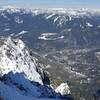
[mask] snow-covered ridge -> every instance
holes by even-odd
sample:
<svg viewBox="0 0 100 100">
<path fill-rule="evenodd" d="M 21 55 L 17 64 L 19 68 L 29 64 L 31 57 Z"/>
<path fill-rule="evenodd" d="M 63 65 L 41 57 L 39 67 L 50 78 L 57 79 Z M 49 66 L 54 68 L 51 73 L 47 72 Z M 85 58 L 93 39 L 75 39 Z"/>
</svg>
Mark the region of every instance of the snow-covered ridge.
<svg viewBox="0 0 100 100">
<path fill-rule="evenodd" d="M 25 44 L 20 40 L 19 39 L 13 40 L 10 38 L 6 38 L 8 39 L 1 40 L 3 44 L 1 45 L 0 46 L 0 74 L 3 75 L 9 73 L 11 71 L 15 73 L 17 73 L 15 72 L 24 73 L 26 78 L 30 80 L 33 80 L 42 84 L 41 76 L 40 76 L 38 72 L 36 72 L 37 60 L 36 58 L 30 56 L 30 55 L 27 49 L 26 48 Z M 34 72 L 34 76 L 33 74 Z"/>
<path fill-rule="evenodd" d="M 100 9 L 96 9 L 82 8 L 77 9 L 71 8 L 40 8 L 42 9 L 38 8 L 23 8 L 17 7 L 7 6 L 5 7 L 0 7 L 0 12 L 1 16 L 2 16 L 9 21 L 10 20 L 8 16 L 7 18 L 7 14 L 4 12 L 8 12 L 9 14 L 18 13 L 19 13 L 19 15 L 14 17 L 14 21 L 18 24 L 23 24 L 24 22 L 24 21 L 20 15 L 27 14 L 31 14 L 33 17 L 38 15 L 42 15 L 43 18 L 47 20 L 50 20 L 48 19 L 52 20 L 53 23 L 57 25 L 57 27 L 59 26 L 61 27 L 66 24 L 66 22 L 74 20 L 75 18 L 79 18 L 81 17 L 83 18 L 84 16 L 90 18 L 96 16 L 100 16 Z M 90 23 L 91 24 L 88 24 L 86 25 L 90 27 L 94 26 Z"/>
<path fill-rule="evenodd" d="M 39 14 L 48 13 L 62 14 L 73 15 L 73 16 L 80 15 L 86 15 L 90 13 L 92 14 L 96 13 L 94 14 L 100 13 L 100 9 L 85 8 L 23 8 L 19 7 L 7 6 L 1 6 L 0 9 L 0 11 L 5 10 L 9 11 L 7 12 L 13 12 L 11 13 L 16 12 L 22 12 L 23 11 L 25 13 L 31 12 L 37 15 Z"/>
</svg>

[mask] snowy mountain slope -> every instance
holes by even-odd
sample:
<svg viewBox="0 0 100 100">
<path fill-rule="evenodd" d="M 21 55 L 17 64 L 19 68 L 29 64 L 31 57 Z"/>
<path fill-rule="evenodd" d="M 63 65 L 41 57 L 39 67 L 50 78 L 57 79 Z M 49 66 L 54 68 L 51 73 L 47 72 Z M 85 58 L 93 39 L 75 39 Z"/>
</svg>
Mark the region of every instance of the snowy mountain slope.
<svg viewBox="0 0 100 100">
<path fill-rule="evenodd" d="M 5 84 L 1 82 L 0 83 L 0 100 L 23 100 L 21 99 L 28 100 L 32 100 L 32 98 L 23 96 L 21 95 L 15 90 L 11 88 Z"/>
<path fill-rule="evenodd" d="M 17 39 L 14 41 L 10 39 L 12 38 L 8 38 L 7 41 L 5 38 L 4 43 L 5 44 L 1 45 L 0 50 L 0 69 L 1 75 L 7 74 L 8 72 L 13 71 L 14 73 L 19 72 L 19 73 L 23 72 L 25 75 L 25 77 L 31 80 L 33 80 L 40 83 L 41 85 L 42 83 L 41 76 L 36 72 L 37 60 L 36 58 L 30 56 L 30 55 L 27 49 L 24 48 L 26 48 L 24 43 L 21 40 Z M 33 75 L 34 72 L 35 78 Z M 4 41 L 2 40 L 1 40 L 2 42 Z"/>
<path fill-rule="evenodd" d="M 44 98 L 36 98 L 27 96 L 21 95 L 15 90 L 5 84 L 1 82 L 0 83 L 0 100 L 60 100 L 62 99 L 58 99 L 54 98 L 56 99 Z"/>
<path fill-rule="evenodd" d="M 38 59 L 30 54 L 29 50 L 28 49 L 24 43 L 19 39 L 11 39 L 11 37 L 7 37 L 9 38 L 4 38 L 0 39 L 0 97 L 4 99 L 5 100 L 20 100 L 25 98 L 25 100 L 39 100 L 34 98 L 54 98 L 66 99 L 71 100 L 71 97 L 67 95 L 71 94 L 67 91 L 71 91 L 70 90 L 66 90 L 66 91 L 67 93 L 64 94 L 64 96 L 60 93 L 60 89 L 57 93 L 53 88 L 51 88 L 48 83 L 48 85 L 44 84 L 43 80 L 43 76 L 42 75 L 39 71 L 39 68 L 42 72 L 42 70 L 38 65 Z M 46 99 L 48 100 L 50 99 Z M 45 75 L 44 76 L 45 78 Z"/>
</svg>

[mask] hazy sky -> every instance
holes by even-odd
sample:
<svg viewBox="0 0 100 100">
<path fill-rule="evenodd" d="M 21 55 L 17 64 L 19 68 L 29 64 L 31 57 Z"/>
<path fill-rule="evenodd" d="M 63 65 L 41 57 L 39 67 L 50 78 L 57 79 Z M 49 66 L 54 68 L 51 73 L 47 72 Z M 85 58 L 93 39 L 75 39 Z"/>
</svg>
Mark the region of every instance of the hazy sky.
<svg viewBox="0 0 100 100">
<path fill-rule="evenodd" d="M 89 7 L 100 8 L 99 5 L 100 7 L 100 0 L 0 0 L 0 5 L 12 5 L 16 6 L 29 7 Z"/>
</svg>

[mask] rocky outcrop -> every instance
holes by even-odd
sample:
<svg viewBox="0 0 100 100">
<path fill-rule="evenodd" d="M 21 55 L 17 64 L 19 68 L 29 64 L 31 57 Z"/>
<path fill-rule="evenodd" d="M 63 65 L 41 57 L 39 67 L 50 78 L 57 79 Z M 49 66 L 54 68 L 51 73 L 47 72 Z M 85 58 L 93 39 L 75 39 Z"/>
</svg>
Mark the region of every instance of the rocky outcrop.
<svg viewBox="0 0 100 100">
<path fill-rule="evenodd" d="M 67 83 L 65 83 L 61 84 L 55 91 L 50 85 L 50 81 L 48 76 L 38 65 L 38 59 L 31 54 L 29 50 L 23 42 L 19 39 L 11 39 L 10 37 L 8 38 L 3 38 L 1 39 L 2 43 L 0 46 L 0 97 L 4 98 L 4 100 L 20 100 L 26 98 L 25 100 L 31 100 L 34 98 L 57 98 L 69 100 L 73 100 L 72 99 L 70 95 L 70 91 L 68 86 Z"/>
</svg>

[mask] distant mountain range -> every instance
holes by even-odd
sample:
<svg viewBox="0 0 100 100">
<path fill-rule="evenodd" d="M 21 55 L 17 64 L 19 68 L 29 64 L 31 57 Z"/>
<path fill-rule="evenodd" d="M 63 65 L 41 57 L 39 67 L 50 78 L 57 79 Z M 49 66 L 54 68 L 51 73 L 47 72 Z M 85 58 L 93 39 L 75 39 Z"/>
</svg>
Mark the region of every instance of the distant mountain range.
<svg viewBox="0 0 100 100">
<path fill-rule="evenodd" d="M 26 41 L 33 43 L 30 45 L 36 49 L 37 46 L 38 49 L 38 45 L 42 42 L 43 45 L 48 45 L 45 47 L 50 47 L 50 43 L 56 50 L 56 48 L 58 49 L 64 48 L 67 47 L 85 47 L 83 46 L 92 47 L 96 45 L 99 46 L 100 41 L 99 40 L 100 34 L 99 36 L 100 26 L 100 10 L 84 9 L 65 9 L 61 8 L 59 9 L 26 9 L 10 7 L 11 8 L 2 7 L 0 10 L 0 36 L 6 36 L 10 35 L 14 37 L 19 37 Z M 59 48 L 58 44 L 61 44 Z M 42 35 L 45 34 L 46 34 L 46 36 Z M 47 48 L 43 48 L 44 50 Z M 49 35 L 47 34 L 50 33 Z M 36 47 L 34 47 L 35 45 Z"/>
<path fill-rule="evenodd" d="M 54 88 L 56 88 L 62 83 L 68 83 L 69 86 L 72 94 L 75 98 L 77 100 L 80 98 L 89 99 L 89 98 L 93 98 L 93 95 L 99 87 L 100 67 L 100 9 L 90 9 L 84 8 L 78 9 L 74 9 L 68 8 L 70 9 L 60 8 L 36 9 L 21 8 L 5 6 L 6 7 L 0 7 L 0 34 L 1 38 L 10 37 L 13 44 L 13 39 L 18 39 L 24 41 L 24 42 L 28 47 L 32 53 L 32 56 L 36 57 L 41 66 L 42 69 L 46 71 L 47 72 L 49 76 L 50 82 Z M 22 66 L 24 63 L 22 59 L 24 59 L 27 63 L 29 65 L 34 62 L 26 53 L 23 57 L 24 58 L 17 57 L 21 59 L 21 64 L 19 63 L 17 71 L 19 71 L 20 65 Z M 32 69 L 31 69 L 27 67 L 27 71 L 26 75 L 29 80 L 31 80 L 35 77 L 28 77 L 33 75 Z M 41 80 L 38 74 L 38 81 L 36 80 L 34 81 L 40 83 Z M 11 62 L 12 60 L 8 61 L 13 65 L 13 69 L 16 63 Z M 39 71 L 40 77 L 42 72 L 39 69 Z M 16 75 L 16 71 L 14 68 L 14 75 Z M 6 74 L 8 78 L 10 74 L 5 73 L 3 73 Z M 10 51 L 11 50 L 13 51 L 13 49 L 9 49 L 8 56 Z M 48 83 L 47 79 L 46 81 L 45 80 L 46 84 Z M 21 71 L 26 71 L 23 69 L 21 69 Z M 17 51 L 13 52 L 17 53 Z M 14 55 L 14 59 L 16 58 Z M 37 65 L 31 64 L 35 66 Z M 10 68 L 9 70 L 6 70 L 9 72 Z M 37 69 L 37 68 L 39 67 L 34 68 Z"/>
</svg>

